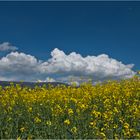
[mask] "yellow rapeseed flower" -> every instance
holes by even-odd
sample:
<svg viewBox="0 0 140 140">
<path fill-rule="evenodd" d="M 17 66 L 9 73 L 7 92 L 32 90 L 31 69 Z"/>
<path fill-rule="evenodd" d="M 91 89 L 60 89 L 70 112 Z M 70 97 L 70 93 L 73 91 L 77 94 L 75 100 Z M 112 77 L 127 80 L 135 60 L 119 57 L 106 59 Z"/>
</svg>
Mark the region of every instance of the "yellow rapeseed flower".
<svg viewBox="0 0 140 140">
<path fill-rule="evenodd" d="M 48 120 L 47 122 L 46 120 L 46 125 L 51 126 L 52 124 L 52 122 Z"/>
<path fill-rule="evenodd" d="M 32 112 L 32 107 L 29 107 L 28 110 L 30 112 Z"/>
<path fill-rule="evenodd" d="M 70 120 L 68 119 L 67 118 L 64 122 L 64 124 L 69 125 L 70 125 Z"/>
<path fill-rule="evenodd" d="M 127 129 L 129 128 L 129 124 L 128 123 L 124 123 L 124 128 Z"/>
<path fill-rule="evenodd" d="M 105 138 L 106 137 L 105 133 L 102 132 L 101 131 L 99 136 L 102 138 Z"/>
<path fill-rule="evenodd" d="M 91 121 L 93 122 L 90 122 L 90 125 L 94 127 L 96 126 L 96 122 L 95 121 Z"/>
<path fill-rule="evenodd" d="M 19 131 L 24 132 L 25 131 L 25 127 L 23 127 L 19 129 L 21 130 Z"/>
<path fill-rule="evenodd" d="M 77 133 L 77 128 L 75 127 L 74 126 L 71 130 L 71 132 L 76 133 Z"/>
<path fill-rule="evenodd" d="M 35 123 L 40 123 L 41 121 L 41 119 L 37 117 L 34 118 Z"/>
<path fill-rule="evenodd" d="M 72 109 L 68 109 L 68 113 L 69 115 L 73 115 L 73 113 L 74 113 Z"/>
</svg>

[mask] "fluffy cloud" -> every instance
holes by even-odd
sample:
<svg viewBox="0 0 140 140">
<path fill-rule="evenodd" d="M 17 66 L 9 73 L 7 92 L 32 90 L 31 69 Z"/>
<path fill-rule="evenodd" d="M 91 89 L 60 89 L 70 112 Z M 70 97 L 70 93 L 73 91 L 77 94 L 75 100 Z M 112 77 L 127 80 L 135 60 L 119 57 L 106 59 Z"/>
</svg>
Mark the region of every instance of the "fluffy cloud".
<svg viewBox="0 0 140 140">
<path fill-rule="evenodd" d="M 0 44 L 0 51 L 14 51 L 18 49 L 17 47 L 13 46 L 8 42 L 2 42 L 4 43 Z"/>
<path fill-rule="evenodd" d="M 44 80 L 39 80 L 36 82 L 51 82 L 49 83 L 54 82 L 58 82 L 54 80 L 56 79 L 50 78 L 52 77 L 48 77 Z"/>
<path fill-rule="evenodd" d="M 129 64 L 130 65 L 126 65 L 112 58 L 109 58 L 109 56 L 105 54 L 103 54 L 96 56 L 89 56 L 83 57 L 79 54 L 73 52 L 67 55 L 62 51 L 56 48 L 51 53 L 51 58 L 45 61 L 37 60 L 34 56 L 25 54 L 26 53 L 12 52 L 10 53 L 6 56 L 0 59 L 0 80 L 13 80 L 17 81 L 21 80 L 28 81 L 46 81 L 50 80 L 50 82 L 57 81 L 62 82 L 66 82 L 70 83 L 72 81 L 78 82 L 79 83 L 84 81 L 88 81 L 90 79 L 94 81 L 94 82 L 106 80 L 111 79 L 124 79 L 132 77 L 135 73 L 132 69 L 133 65 Z M 47 77 L 51 77 L 52 78 L 47 78 Z"/>
</svg>

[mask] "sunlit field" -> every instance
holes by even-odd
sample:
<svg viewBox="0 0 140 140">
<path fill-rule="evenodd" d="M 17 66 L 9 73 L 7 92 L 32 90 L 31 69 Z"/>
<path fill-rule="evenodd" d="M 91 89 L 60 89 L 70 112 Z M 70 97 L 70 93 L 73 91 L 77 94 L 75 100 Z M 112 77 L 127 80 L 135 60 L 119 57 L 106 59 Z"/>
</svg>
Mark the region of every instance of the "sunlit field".
<svg viewBox="0 0 140 140">
<path fill-rule="evenodd" d="M 11 139 L 9 138 L 17 139 L 54 139 L 52 138 L 59 139 L 71 139 L 75 138 L 80 139 L 102 139 L 106 138 L 111 139 L 139 139 L 140 137 L 140 79 L 136 77 L 128 80 L 116 81 L 110 81 L 100 84 L 93 86 L 90 82 L 82 84 L 79 88 L 74 85 L 70 86 L 64 86 L 64 85 L 55 87 L 50 86 L 46 88 L 45 85 L 42 88 L 37 86 L 33 88 L 25 87 L 23 88 L 19 85 L 14 86 L 11 82 L 11 86 L 4 87 L 0 87 L 0 139 Z"/>
</svg>

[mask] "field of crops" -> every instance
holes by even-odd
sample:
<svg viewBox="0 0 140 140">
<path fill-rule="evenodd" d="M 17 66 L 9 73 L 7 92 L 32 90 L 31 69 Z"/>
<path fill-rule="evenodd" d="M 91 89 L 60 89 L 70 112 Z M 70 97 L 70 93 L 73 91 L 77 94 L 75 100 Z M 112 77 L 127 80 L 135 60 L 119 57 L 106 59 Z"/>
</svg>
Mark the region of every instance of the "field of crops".
<svg viewBox="0 0 140 140">
<path fill-rule="evenodd" d="M 72 138 L 87 139 L 102 139 L 106 138 L 111 139 L 123 139 L 127 138 L 136 139 L 140 139 L 140 79 L 136 77 L 128 80 L 123 80 L 119 82 L 115 81 L 109 81 L 103 84 L 98 84 L 94 86 L 90 83 L 83 84 L 79 87 L 71 86 L 63 86 L 53 87 L 50 85 L 47 89 L 45 86 L 41 87 L 36 87 L 32 89 L 27 87 L 23 88 L 19 85 L 14 86 L 13 84 L 4 88 L 0 87 L 0 139 L 8 139 L 12 138 L 17 139 L 35 139 L 33 138 L 42 139 L 54 139 L 52 138 L 58 139 L 62 138 L 63 139 L 67 138 L 74 139 Z"/>
</svg>

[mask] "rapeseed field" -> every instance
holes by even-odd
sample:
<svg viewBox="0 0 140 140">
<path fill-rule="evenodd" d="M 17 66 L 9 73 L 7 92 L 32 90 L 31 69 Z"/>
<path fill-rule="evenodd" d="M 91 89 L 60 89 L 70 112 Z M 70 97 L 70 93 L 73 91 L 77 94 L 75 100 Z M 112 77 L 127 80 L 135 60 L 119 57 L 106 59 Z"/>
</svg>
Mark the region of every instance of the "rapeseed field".
<svg viewBox="0 0 140 140">
<path fill-rule="evenodd" d="M 41 87 L 37 86 L 33 88 L 25 87 L 21 87 L 19 84 L 15 85 L 11 83 L 11 85 L 6 87 L 0 87 L 0 138 L 3 139 L 65 139 L 140 139 L 140 80 L 137 76 L 133 78 L 128 80 L 114 81 L 108 81 L 103 83 L 97 84 L 93 86 L 90 82 L 88 83 L 84 83 L 77 87 L 75 85 L 69 86 L 59 85 L 61 86 L 53 87 L 51 84 L 47 89 L 45 85 Z"/>
</svg>

